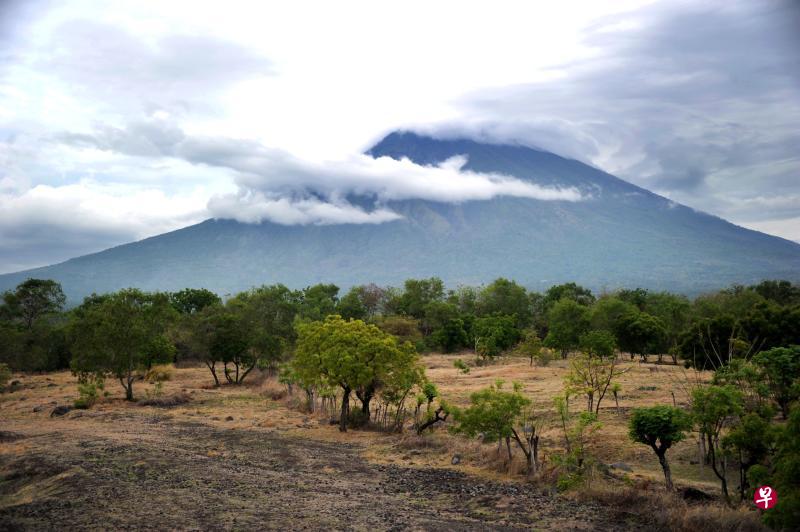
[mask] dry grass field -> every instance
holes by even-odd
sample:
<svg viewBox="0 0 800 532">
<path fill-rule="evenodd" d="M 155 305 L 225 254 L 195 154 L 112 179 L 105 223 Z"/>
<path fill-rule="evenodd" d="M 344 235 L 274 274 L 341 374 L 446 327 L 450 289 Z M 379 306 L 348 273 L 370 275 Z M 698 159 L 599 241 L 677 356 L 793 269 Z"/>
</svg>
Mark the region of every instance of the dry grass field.
<svg viewBox="0 0 800 532">
<path fill-rule="evenodd" d="M 619 511 L 608 500 L 647 487 L 656 499 L 664 496 L 661 471 L 651 449 L 628 441 L 626 423 L 630 407 L 687 402 L 687 386 L 702 376 L 675 366 L 622 362 L 628 371 L 622 376 L 619 410 L 609 392 L 600 409 L 601 427 L 590 444 L 590 453 L 602 464 L 616 464 L 594 482 L 599 491 L 593 496 L 582 493 L 555 494 L 549 483 L 523 480 L 521 452 L 512 465 L 497 457 L 497 445 L 469 441 L 439 429 L 421 439 L 410 433 L 392 435 L 373 430 L 353 430 L 342 434 L 321 414 L 306 414 L 296 406 L 300 398 L 286 396 L 284 387 L 264 375 L 256 375 L 248 385 L 215 387 L 205 367 L 174 369 L 172 379 L 163 384 L 163 397 L 185 395 L 189 402 L 170 407 L 145 406 L 124 401 L 121 386 L 108 380 L 107 393 L 89 410 L 73 410 L 60 417 L 50 417 L 55 405 L 71 405 L 77 395 L 75 378 L 67 372 L 16 377 L 20 382 L 13 392 L 0 394 L 0 529 L 290 529 L 538 529 L 573 530 L 654 528 L 638 511 Z M 449 401 L 463 406 L 471 393 L 499 379 L 521 382 L 543 416 L 552 415 L 552 398 L 561 392 L 567 364 L 559 360 L 546 367 L 529 366 L 527 360 L 510 358 L 463 374 L 452 365 L 455 358 L 472 359 L 468 354 L 423 356 L 428 375 Z M 709 468 L 699 469 L 695 439 L 689 438 L 669 452 L 676 484 L 715 493 L 718 486 Z M 552 423 L 543 434 L 543 458 L 560 451 L 561 435 Z M 742 510 L 724 517 L 753 523 L 752 513 Z M 709 511 L 685 507 L 681 519 L 707 515 Z M 137 382 L 137 398 L 152 392 L 153 384 Z M 582 400 L 573 399 L 572 410 L 584 408 Z M 463 457 L 458 465 L 450 464 L 455 453 Z"/>
</svg>

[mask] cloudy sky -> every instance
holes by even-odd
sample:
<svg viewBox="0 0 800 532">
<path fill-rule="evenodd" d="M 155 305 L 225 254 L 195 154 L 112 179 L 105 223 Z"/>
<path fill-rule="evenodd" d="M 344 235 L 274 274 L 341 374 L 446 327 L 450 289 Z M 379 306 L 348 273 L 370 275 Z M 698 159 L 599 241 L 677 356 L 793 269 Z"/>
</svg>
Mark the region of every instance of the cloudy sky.
<svg viewBox="0 0 800 532">
<path fill-rule="evenodd" d="M 43 265 L 189 225 L 213 216 L 291 224 L 324 223 L 382 223 L 398 217 L 387 207 L 366 211 L 346 201 L 348 193 L 370 192 L 380 199 L 421 198 L 443 201 L 481 200 L 504 194 L 545 200 L 581 201 L 578 190 L 543 188 L 508 177 L 462 171 L 464 160 L 454 159 L 437 168 L 423 168 L 406 161 L 372 160 L 360 154 L 384 133 L 403 127 L 445 136 L 466 135 L 493 142 L 513 141 L 584 161 L 672 199 L 747 226 L 800 242 L 800 4 L 792 1 L 667 1 L 447 2 L 291 2 L 280 8 L 252 2 L 0 1 L 0 273 Z"/>
</svg>

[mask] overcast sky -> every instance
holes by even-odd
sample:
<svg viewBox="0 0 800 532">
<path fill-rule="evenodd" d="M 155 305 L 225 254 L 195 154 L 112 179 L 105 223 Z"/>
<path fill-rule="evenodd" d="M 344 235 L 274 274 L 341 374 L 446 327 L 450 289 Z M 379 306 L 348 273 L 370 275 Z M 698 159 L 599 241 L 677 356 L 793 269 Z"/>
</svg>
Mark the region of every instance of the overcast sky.
<svg viewBox="0 0 800 532">
<path fill-rule="evenodd" d="M 791 1 L 669 1 L 449 2 L 322 2 L 261 3 L 251 2 L 0 1 L 0 273 L 43 265 L 189 225 L 213 216 L 283 223 L 382 223 L 398 217 L 388 207 L 367 211 L 346 201 L 348 193 L 370 192 L 380 199 L 421 198 L 442 201 L 482 200 L 501 195 L 581 202 L 578 190 L 540 187 L 505 176 L 464 172 L 459 158 L 435 168 L 365 157 L 362 152 L 389 130 L 409 128 L 444 136 L 465 135 L 494 142 L 514 141 L 582 160 L 672 199 L 750 227 L 800 242 L 800 3 Z"/>
</svg>

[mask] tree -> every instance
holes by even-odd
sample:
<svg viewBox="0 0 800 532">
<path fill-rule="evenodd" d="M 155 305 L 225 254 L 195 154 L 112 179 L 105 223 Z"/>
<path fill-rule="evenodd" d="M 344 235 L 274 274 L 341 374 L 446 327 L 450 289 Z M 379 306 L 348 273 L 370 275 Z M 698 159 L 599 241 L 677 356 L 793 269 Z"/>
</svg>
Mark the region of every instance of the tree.
<svg viewBox="0 0 800 532">
<path fill-rule="evenodd" d="M 645 305 L 645 311 L 659 319 L 665 330 L 665 343 L 668 347 L 674 364 L 677 364 L 678 341 L 682 332 L 687 328 L 691 315 L 691 304 L 685 296 L 673 294 L 668 292 L 647 293 Z M 659 363 L 664 350 L 659 350 Z"/>
<path fill-rule="evenodd" d="M 323 322 L 297 323 L 298 338 L 292 367 L 301 383 L 312 386 L 320 383 L 340 387 L 342 391 L 340 430 L 346 432 L 349 413 L 349 401 L 351 393 L 358 389 L 376 388 L 381 383 L 404 384 L 412 378 L 405 379 L 409 374 L 417 375 L 418 359 L 415 349 L 408 343 L 399 346 L 396 339 L 373 325 L 369 325 L 360 320 L 345 321 L 339 316 L 328 316 Z"/>
<path fill-rule="evenodd" d="M 463 320 L 459 318 L 451 318 L 433 332 L 431 339 L 434 345 L 446 353 L 449 353 L 468 345 L 469 337 L 465 329 L 465 325 Z"/>
<path fill-rule="evenodd" d="M 610 332 L 602 330 L 593 330 L 583 334 L 580 338 L 580 346 L 583 351 L 591 357 L 610 358 L 615 357 L 616 343 L 616 338 Z"/>
<path fill-rule="evenodd" d="M 477 304 L 477 314 L 482 316 L 501 315 L 513 316 L 517 326 L 521 328 L 530 325 L 532 317 L 529 298 L 526 289 L 513 281 L 502 278 L 498 278 L 479 292 Z"/>
<path fill-rule="evenodd" d="M 587 398 L 587 412 L 599 413 L 600 404 L 613 380 L 628 370 L 622 370 L 616 365 L 616 357 L 603 358 L 582 353 L 570 360 L 570 371 L 565 378 L 565 383 L 569 392 L 584 393 Z"/>
<path fill-rule="evenodd" d="M 569 351 L 576 349 L 580 342 L 580 336 L 589 329 L 589 308 L 570 299 L 562 299 L 555 303 L 548 315 L 549 321 L 549 331 L 544 341 L 545 346 L 561 351 L 562 358 L 566 359 Z"/>
<path fill-rule="evenodd" d="M 100 380 L 110 375 L 118 379 L 125 391 L 127 401 L 134 399 L 133 386 L 137 370 L 144 370 L 148 362 L 167 362 L 167 360 L 154 360 L 152 346 L 158 337 L 163 335 L 175 312 L 170 303 L 168 294 L 162 293 L 146 293 L 136 289 L 125 289 L 98 300 L 88 299 L 75 315 L 75 320 L 72 324 L 73 351 L 72 370 L 81 378 L 95 377 Z"/>
<path fill-rule="evenodd" d="M 595 298 L 591 291 L 573 282 L 563 284 L 555 285 L 548 289 L 545 295 L 546 307 L 550 307 L 563 299 L 568 299 L 584 306 L 590 306 L 595 302 Z"/>
<path fill-rule="evenodd" d="M 749 482 L 747 474 L 750 468 L 762 462 L 769 454 L 774 444 L 775 436 L 775 427 L 766 419 L 755 413 L 748 413 L 722 438 L 722 449 L 737 457 L 739 465 L 739 486 L 740 498 L 744 501 Z"/>
<path fill-rule="evenodd" d="M 512 391 L 503 391 L 503 381 L 498 381 L 493 385 L 470 395 L 470 406 L 463 410 L 456 410 L 455 415 L 458 425 L 452 430 L 473 437 L 482 432 L 484 441 L 505 441 L 508 454 L 508 461 L 512 460 L 510 441 L 512 437 L 526 457 L 527 469 L 528 473 L 535 473 L 538 461 L 538 449 L 539 435 L 537 431 L 536 420 L 530 408 L 532 402 L 522 394 L 522 389 L 520 383 L 514 383 Z"/>
<path fill-rule="evenodd" d="M 740 391 L 730 386 L 718 386 L 712 385 L 695 388 L 692 393 L 692 415 L 701 437 L 705 440 L 709 460 L 713 471 L 721 483 L 721 489 L 726 501 L 730 500 L 728 489 L 726 468 L 721 447 L 721 435 L 723 430 L 731 421 L 742 412 L 742 396 Z"/>
<path fill-rule="evenodd" d="M 30 278 L 18 285 L 14 291 L 8 291 L 3 294 L 3 308 L 0 313 L 12 319 L 19 320 L 25 329 L 31 330 L 40 318 L 59 312 L 63 309 L 66 299 L 60 284 L 55 281 Z"/>
<path fill-rule="evenodd" d="M 620 319 L 615 334 L 621 351 L 629 352 L 632 360 L 637 354 L 645 361 L 648 354 L 663 352 L 666 335 L 666 330 L 662 322 L 657 318 L 644 312 L 628 313 Z"/>
<path fill-rule="evenodd" d="M 592 307 L 590 320 L 592 329 L 603 330 L 613 333 L 617 330 L 621 318 L 629 314 L 638 312 L 635 306 L 616 297 L 610 296 L 603 296 Z"/>
<path fill-rule="evenodd" d="M 764 521 L 772 528 L 778 530 L 788 530 L 795 529 L 800 521 L 800 409 L 795 408 L 790 413 L 786 424 L 775 431 L 776 448 L 772 461 L 771 474 L 764 474 L 764 470 L 757 472 L 761 475 L 752 474 L 756 468 L 751 468 L 750 484 L 756 486 L 763 484 L 770 484 L 780 495 L 777 505 L 769 511 L 764 513 Z M 758 476 L 762 478 L 752 478 Z"/>
<path fill-rule="evenodd" d="M 317 321 L 324 319 L 326 316 L 334 314 L 339 301 L 338 298 L 339 287 L 333 284 L 317 284 L 304 289 L 299 299 L 299 314 L 304 318 Z"/>
<path fill-rule="evenodd" d="M 500 354 L 501 352 L 510 348 L 518 341 L 520 333 L 516 326 L 515 319 L 511 316 L 506 316 L 499 315 L 476 318 L 473 323 L 472 330 L 475 345 L 476 353 L 483 358 L 492 358 Z"/>
<path fill-rule="evenodd" d="M 648 445 L 652 448 L 658 458 L 664 473 L 667 491 L 673 491 L 673 486 L 670 469 L 666 455 L 667 450 L 674 444 L 684 439 L 686 431 L 691 430 L 691 418 L 682 409 L 666 406 L 656 406 L 652 407 L 634 409 L 629 424 L 629 436 L 633 441 Z"/>
<path fill-rule="evenodd" d="M 535 331 L 529 330 L 523 333 L 523 338 L 517 347 L 517 351 L 523 356 L 529 358 L 531 367 L 533 364 L 534 360 L 540 357 L 542 350 L 542 340 L 536 335 Z"/>
<path fill-rule="evenodd" d="M 759 353 L 753 357 L 752 361 L 760 370 L 761 376 L 768 389 L 769 394 L 778 405 L 784 420 L 788 418 L 790 403 L 800 397 L 800 389 L 797 385 L 800 380 L 800 345 L 786 348 L 775 348 Z"/>
<path fill-rule="evenodd" d="M 3 292 L 0 307 L 0 361 L 7 363 L 13 369 L 27 371 L 36 371 L 60 369 L 68 367 L 70 355 L 65 337 L 64 320 L 60 313 L 65 303 L 65 297 L 59 284 L 51 280 L 29 279 L 17 285 L 16 290 Z"/>
<path fill-rule="evenodd" d="M 796 306 L 800 305 L 800 286 L 794 284 L 785 280 L 766 280 L 749 288 L 754 291 L 766 299 L 783 306 Z"/>
<path fill-rule="evenodd" d="M 396 304 L 398 312 L 419 319 L 424 318 L 425 308 L 429 303 L 442 300 L 444 296 L 444 286 L 442 280 L 435 277 L 428 279 L 410 279 L 405 281 L 403 293 L 399 296 Z"/>
<path fill-rule="evenodd" d="M 201 311 L 207 307 L 221 304 L 221 300 L 218 295 L 211 291 L 203 288 L 198 289 L 192 288 L 187 288 L 170 294 L 170 300 L 175 310 L 182 314 L 193 314 Z"/>
</svg>

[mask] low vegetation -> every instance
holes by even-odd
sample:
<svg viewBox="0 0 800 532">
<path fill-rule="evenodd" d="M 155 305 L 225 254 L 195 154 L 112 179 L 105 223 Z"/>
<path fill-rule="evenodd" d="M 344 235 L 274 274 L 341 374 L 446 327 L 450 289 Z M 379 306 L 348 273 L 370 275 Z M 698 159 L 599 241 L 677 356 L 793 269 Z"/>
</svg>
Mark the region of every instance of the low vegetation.
<svg viewBox="0 0 800 532">
<path fill-rule="evenodd" d="M 127 401 L 142 406 L 173 408 L 193 402 L 184 388 L 164 391 L 181 370 L 173 369 L 195 363 L 205 368 L 208 389 L 250 389 L 270 383 L 263 396 L 336 424 L 342 434 L 351 429 L 393 435 L 412 430 L 419 442 L 437 440 L 436 447 L 498 444 L 485 467 L 541 485 L 584 494 L 598 491 L 598 483 L 630 483 L 626 477 L 612 474 L 598 453 L 596 442 L 609 427 L 622 427 L 631 445 L 654 452 L 670 501 L 689 481 L 684 469 L 676 474 L 668 457 L 686 440 L 696 442 L 698 467 L 709 468 L 717 482 L 721 502 L 740 511 L 751 507 L 755 488 L 767 483 L 781 493 L 777 507 L 762 514 L 763 523 L 780 530 L 800 521 L 800 407 L 800 287 L 784 281 L 768 281 L 749 287 L 737 286 L 690 300 L 680 295 L 635 289 L 599 295 L 572 283 L 555 286 L 540 295 L 503 278 L 481 288 L 465 287 L 447 291 L 440 279 L 407 280 L 403 288 L 358 285 L 339 298 L 339 288 L 325 283 L 295 291 L 281 285 L 262 286 L 223 300 L 205 289 L 187 289 L 172 293 L 149 293 L 134 289 L 89 297 L 68 311 L 59 285 L 53 281 L 30 279 L 4 295 L 0 311 L 0 389 L 10 390 L 11 372 L 43 372 L 69 368 L 79 383 L 73 408 L 89 410 L 110 401 L 110 384 L 118 382 Z M 536 393 L 537 379 L 521 382 L 490 379 L 492 370 L 516 358 L 538 378 L 554 382 L 544 398 Z M 670 399 L 657 404 L 639 404 L 637 398 L 664 385 L 658 368 L 671 368 Z M 430 375 L 444 370 L 460 381 L 475 383 L 460 393 Z M 435 351 L 455 354 L 440 368 L 432 366 L 424 355 Z M 644 367 L 652 378 L 623 385 L 628 373 Z"/>
</svg>

